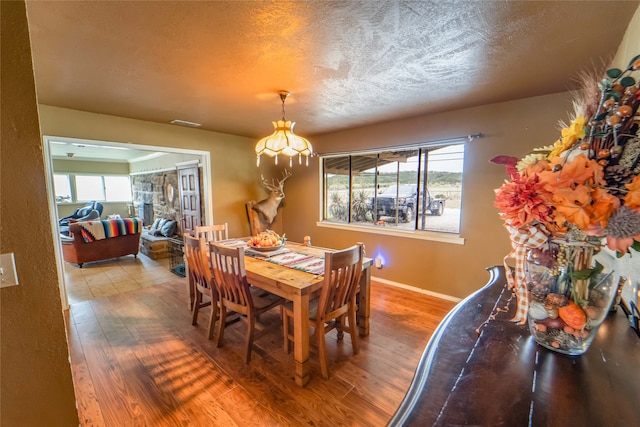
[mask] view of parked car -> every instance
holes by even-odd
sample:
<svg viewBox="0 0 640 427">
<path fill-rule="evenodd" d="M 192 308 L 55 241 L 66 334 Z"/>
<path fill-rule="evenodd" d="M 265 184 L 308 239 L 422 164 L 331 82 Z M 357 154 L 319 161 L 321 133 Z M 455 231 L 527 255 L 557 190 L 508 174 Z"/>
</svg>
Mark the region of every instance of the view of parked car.
<svg viewBox="0 0 640 427">
<path fill-rule="evenodd" d="M 421 211 L 417 194 L 417 190 L 415 185 L 407 184 L 401 184 L 400 186 L 392 185 L 383 190 L 376 198 L 371 200 L 370 210 L 375 213 L 374 218 L 376 221 L 382 217 L 398 217 L 398 221 L 407 222 L 413 221 L 416 211 Z M 425 214 L 438 215 L 443 215 L 445 202 L 444 198 L 433 198 L 427 190 L 427 197 L 425 205 Z"/>
</svg>

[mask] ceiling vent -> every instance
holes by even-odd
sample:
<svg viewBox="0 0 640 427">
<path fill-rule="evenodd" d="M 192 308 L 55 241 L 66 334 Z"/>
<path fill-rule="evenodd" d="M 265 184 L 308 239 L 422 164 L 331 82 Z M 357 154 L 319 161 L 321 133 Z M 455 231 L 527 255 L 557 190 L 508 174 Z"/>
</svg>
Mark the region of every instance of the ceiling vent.
<svg viewBox="0 0 640 427">
<path fill-rule="evenodd" d="M 175 119 L 170 122 L 172 124 L 180 125 L 190 127 L 200 127 L 201 125 L 202 124 L 183 120 L 181 120 Z"/>
</svg>

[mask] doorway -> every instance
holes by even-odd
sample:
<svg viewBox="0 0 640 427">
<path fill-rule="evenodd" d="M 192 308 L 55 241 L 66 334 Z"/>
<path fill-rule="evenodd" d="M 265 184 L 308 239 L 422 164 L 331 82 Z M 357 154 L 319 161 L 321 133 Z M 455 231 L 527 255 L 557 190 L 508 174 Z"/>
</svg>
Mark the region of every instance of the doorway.
<svg viewBox="0 0 640 427">
<path fill-rule="evenodd" d="M 46 177 L 49 189 L 49 206 L 53 239 L 55 243 L 54 248 L 57 261 L 58 279 L 60 286 L 61 298 L 63 309 L 69 309 L 69 302 L 65 272 L 65 263 L 62 256 L 62 250 L 58 223 L 59 217 L 54 185 L 54 175 L 56 171 L 53 159 L 69 161 L 84 159 L 88 163 L 92 157 L 103 162 L 130 163 L 126 156 L 134 153 L 141 154 L 136 161 L 149 161 L 150 167 L 162 171 L 162 163 L 156 159 L 164 156 L 169 162 L 174 156 L 177 160 L 173 163 L 173 168 L 186 157 L 195 158 L 202 171 L 202 201 L 204 218 L 209 224 L 213 221 L 211 189 L 211 160 L 209 151 L 192 150 L 169 147 L 163 147 L 72 138 L 44 135 L 43 140 L 43 151 Z"/>
</svg>

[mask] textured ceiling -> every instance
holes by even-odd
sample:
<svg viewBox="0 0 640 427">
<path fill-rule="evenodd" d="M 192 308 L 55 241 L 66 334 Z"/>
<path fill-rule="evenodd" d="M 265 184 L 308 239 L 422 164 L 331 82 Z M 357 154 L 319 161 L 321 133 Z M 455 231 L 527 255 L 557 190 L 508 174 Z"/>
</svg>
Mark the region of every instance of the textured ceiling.
<svg viewBox="0 0 640 427">
<path fill-rule="evenodd" d="M 577 73 L 611 59 L 639 2 L 635 1 L 294 1 L 158 1 L 27 1 L 27 6 L 39 103 L 164 123 L 179 119 L 202 123 L 201 128 L 257 138 L 272 132 L 271 121 L 281 118 L 281 106 L 277 91 L 283 89 L 293 93 L 286 103 L 286 118 L 297 122 L 296 131 L 305 136 L 405 117 L 563 91 L 575 87 Z"/>
</svg>

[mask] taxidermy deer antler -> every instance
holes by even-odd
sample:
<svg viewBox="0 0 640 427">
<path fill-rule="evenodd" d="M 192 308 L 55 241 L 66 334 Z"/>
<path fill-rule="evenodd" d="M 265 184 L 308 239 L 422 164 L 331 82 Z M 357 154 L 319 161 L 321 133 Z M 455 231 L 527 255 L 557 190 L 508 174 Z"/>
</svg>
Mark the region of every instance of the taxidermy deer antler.
<svg viewBox="0 0 640 427">
<path fill-rule="evenodd" d="M 261 174 L 261 179 L 263 184 L 270 192 L 269 196 L 265 199 L 252 206 L 254 210 L 262 214 L 266 222 L 270 225 L 277 214 L 277 210 L 281 202 L 285 196 L 283 186 L 284 188 L 284 183 L 292 174 L 285 169 L 283 172 L 283 177 L 279 180 L 273 179 L 271 182 L 267 181 Z"/>
</svg>

